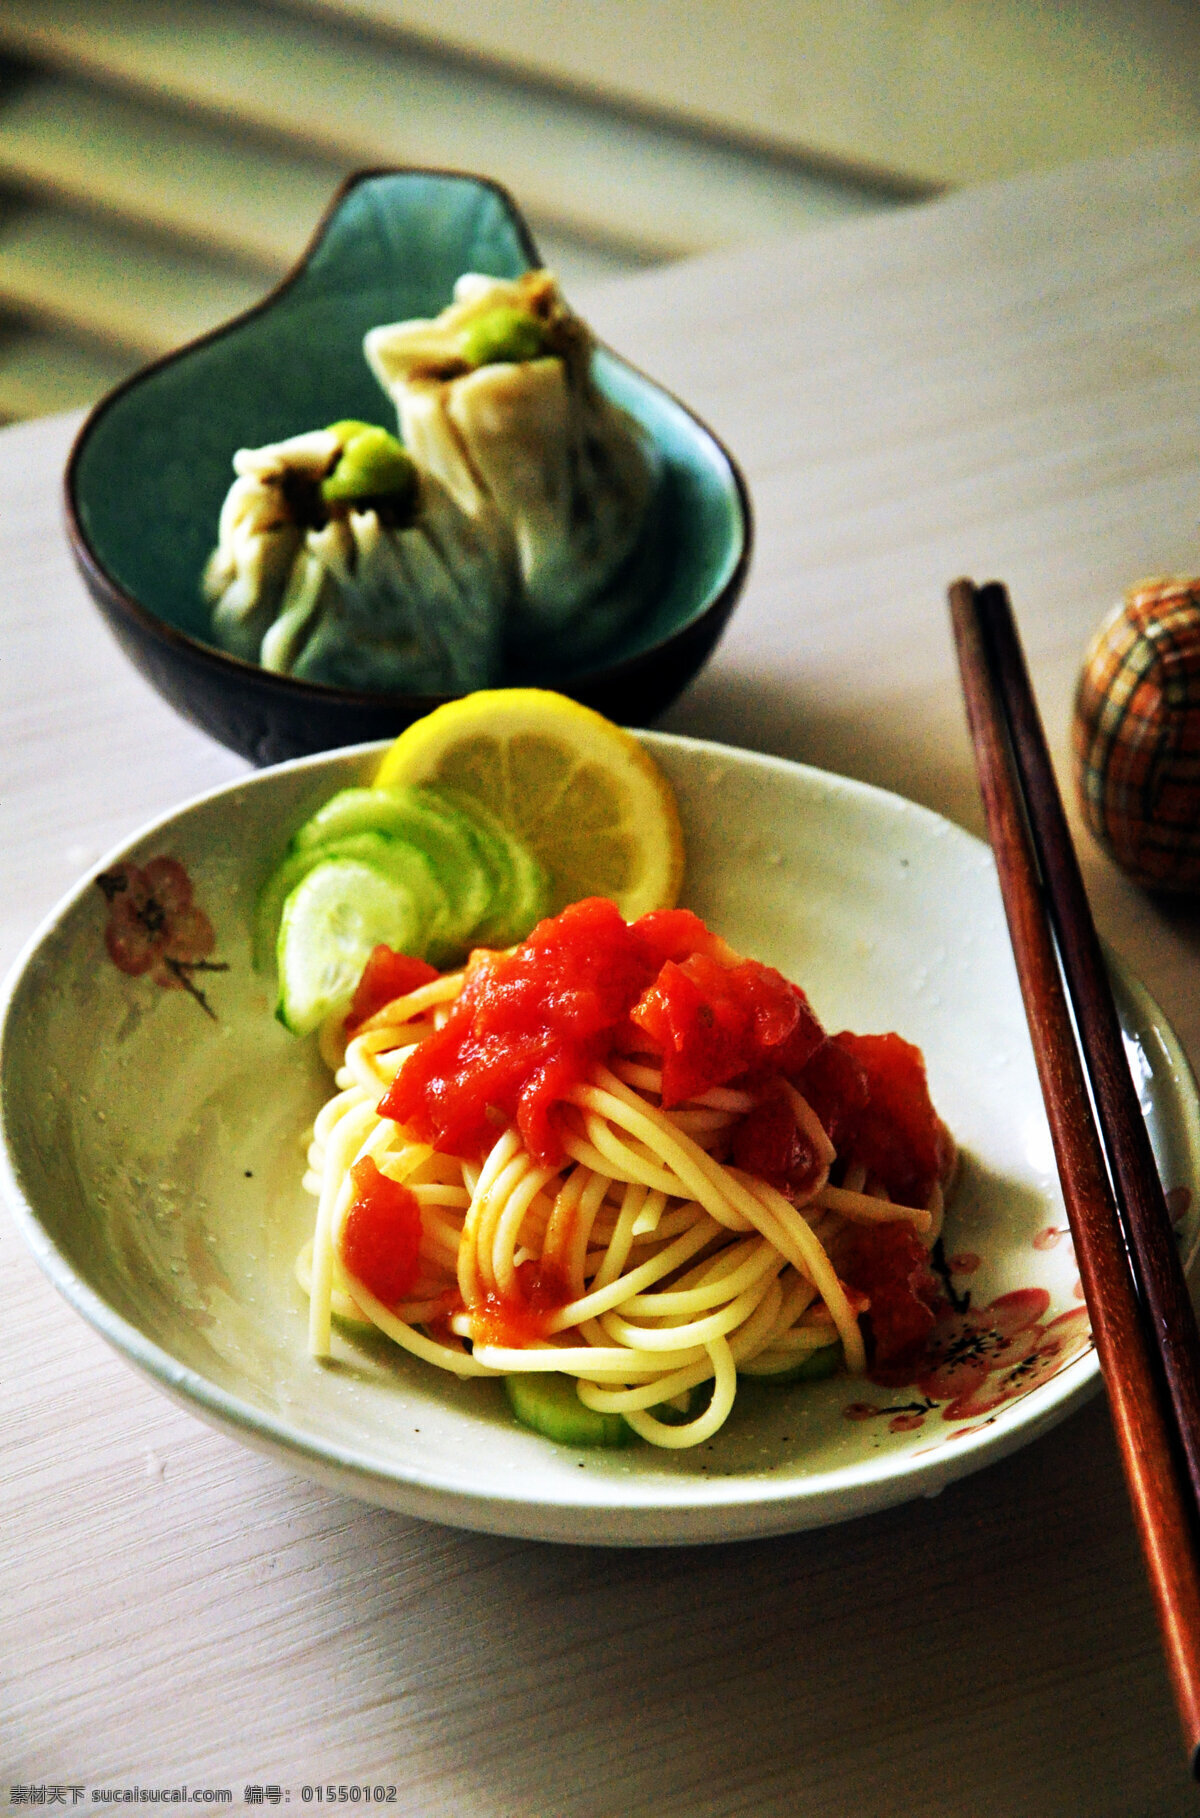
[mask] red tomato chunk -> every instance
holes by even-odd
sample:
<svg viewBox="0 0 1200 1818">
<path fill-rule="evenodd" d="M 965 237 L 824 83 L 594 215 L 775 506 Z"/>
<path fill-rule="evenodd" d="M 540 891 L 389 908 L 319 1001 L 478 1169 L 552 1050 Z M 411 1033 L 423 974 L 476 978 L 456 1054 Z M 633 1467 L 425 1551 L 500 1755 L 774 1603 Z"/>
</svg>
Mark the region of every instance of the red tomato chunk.
<svg viewBox="0 0 1200 1818">
<path fill-rule="evenodd" d="M 556 1166 L 563 1155 L 554 1107 L 610 1053 L 615 1035 L 627 1026 L 629 1010 L 660 969 L 658 928 L 644 941 L 611 904 L 599 898 L 583 900 L 537 926 L 524 944 L 509 955 L 481 951 L 472 955 L 462 993 L 444 1026 L 409 1056 L 380 1105 L 382 1113 L 407 1124 L 416 1136 L 443 1151 L 469 1157 L 484 1154 L 505 1124 L 516 1122 L 531 1154 L 546 1166 Z"/>
<path fill-rule="evenodd" d="M 734 1127 L 731 1158 L 737 1167 L 767 1182 L 796 1204 L 802 1203 L 815 1188 L 820 1170 L 820 1160 L 812 1140 L 798 1128 L 792 1105 L 779 1083 L 767 1088 L 756 1106 Z"/>
<path fill-rule="evenodd" d="M 869 1095 L 867 1075 L 860 1063 L 837 1037 L 829 1037 L 800 1071 L 794 1082 L 815 1112 L 831 1141 L 840 1152 L 859 1112 L 866 1106 Z"/>
<path fill-rule="evenodd" d="M 657 912 L 627 925 L 608 901 L 590 898 L 541 923 L 513 954 L 478 952 L 471 957 L 462 993 L 442 1028 L 408 1056 L 379 1109 L 443 1152 L 481 1158 L 502 1128 L 515 1122 L 530 1153 L 546 1167 L 562 1162 L 561 1102 L 619 1047 L 649 1049 L 662 1060 L 662 1103 L 669 1108 L 730 1082 L 756 1092 L 759 1103 L 734 1131 L 733 1160 L 799 1202 L 813 1189 L 820 1171 L 814 1145 L 799 1129 L 780 1080 L 791 1080 L 810 1103 L 841 1155 L 862 1160 L 900 1202 L 924 1205 L 942 1169 L 942 1131 L 929 1100 L 920 1052 L 894 1035 L 826 1037 L 803 992 L 772 968 L 735 955 L 688 910 Z"/>
<path fill-rule="evenodd" d="M 773 969 L 750 959 L 726 966 L 707 954 L 697 953 L 680 963 L 666 962 L 653 985 L 631 1012 L 634 1023 L 650 1036 L 663 1058 L 662 1103 L 669 1108 L 748 1073 L 790 1073 L 797 1070 L 823 1042 L 825 1036 L 803 993 Z"/>
<path fill-rule="evenodd" d="M 850 1154 L 883 1182 L 893 1201 L 924 1208 L 943 1173 L 946 1160 L 943 1130 L 930 1100 L 921 1050 L 894 1034 L 860 1036 L 843 1031 L 835 1040 L 864 1070 L 868 1093 L 866 1104 L 853 1116 L 849 1137 Z"/>
<path fill-rule="evenodd" d="M 356 1162 L 350 1171 L 356 1194 L 347 1213 L 341 1236 L 341 1258 L 349 1274 L 387 1307 L 393 1307 L 410 1295 L 417 1279 L 421 1222 L 418 1202 L 409 1188 L 381 1173 L 369 1155 Z"/>
<path fill-rule="evenodd" d="M 347 1034 L 351 1034 L 379 1010 L 395 1000 L 436 979 L 439 975 L 436 969 L 420 958 L 400 953 L 380 943 L 373 949 L 358 983 L 344 1025 Z"/>
<path fill-rule="evenodd" d="M 573 1299 L 568 1282 L 551 1267 L 528 1260 L 517 1266 L 516 1291 L 510 1295 L 487 1291 L 472 1309 L 474 1337 L 477 1343 L 517 1348 L 542 1342 L 546 1338 L 550 1317 Z"/>
<path fill-rule="evenodd" d="M 941 1297 L 940 1287 L 928 1266 L 928 1254 L 909 1222 L 901 1220 L 873 1226 L 852 1227 L 843 1234 L 834 1258 L 840 1279 L 868 1296 L 873 1368 L 918 1354 L 933 1327 Z"/>
</svg>

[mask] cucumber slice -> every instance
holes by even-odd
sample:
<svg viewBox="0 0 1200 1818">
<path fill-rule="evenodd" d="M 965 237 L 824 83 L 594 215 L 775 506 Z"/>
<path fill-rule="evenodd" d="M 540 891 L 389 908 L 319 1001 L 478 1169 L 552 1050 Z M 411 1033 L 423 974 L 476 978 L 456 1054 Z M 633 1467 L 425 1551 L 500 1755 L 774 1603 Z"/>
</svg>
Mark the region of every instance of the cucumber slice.
<svg viewBox="0 0 1200 1818">
<path fill-rule="evenodd" d="M 667 1426 L 682 1425 L 696 1418 L 707 1405 L 711 1395 L 712 1385 L 711 1381 L 694 1388 L 672 1401 L 659 1403 L 648 1410 L 649 1414 Z"/>
<path fill-rule="evenodd" d="M 347 934 L 360 916 L 375 932 L 361 953 L 358 971 L 379 941 L 442 965 L 459 962 L 473 943 L 506 947 L 524 936 L 548 908 L 550 885 L 541 867 L 490 813 L 468 797 L 426 788 L 358 789 L 341 790 L 296 832 L 286 855 L 261 890 L 254 916 L 254 964 L 265 972 L 274 957 L 280 972 L 280 1019 L 300 1034 L 314 1027 L 345 997 L 348 1001 L 358 974 L 347 985 L 344 976 L 361 944 Z M 342 863 L 359 869 L 341 877 L 345 889 L 366 870 L 374 878 L 361 905 L 350 894 L 338 910 L 329 878 L 322 880 L 317 896 L 333 942 L 327 965 L 338 984 L 313 984 L 322 974 L 317 910 L 304 897 L 304 935 L 296 958 L 296 936 L 285 937 L 285 917 L 299 888 L 318 871 Z M 404 914 L 385 908 L 378 880 L 389 881 L 404 900 Z M 393 932 L 378 932 L 381 921 Z"/>
<path fill-rule="evenodd" d="M 257 971 L 268 972 L 275 961 L 283 906 L 294 889 L 318 864 L 334 859 L 358 860 L 396 879 L 411 891 L 420 908 L 426 944 L 433 944 L 449 912 L 447 894 L 429 857 L 419 849 L 375 831 L 363 831 L 303 851 L 290 851 L 263 887 L 256 904 L 253 935 L 253 962 Z M 425 947 L 415 950 L 426 958 Z"/>
<path fill-rule="evenodd" d="M 778 1371 L 754 1371 L 749 1379 L 758 1382 L 774 1385 L 783 1385 L 814 1382 L 831 1378 L 843 1363 L 843 1351 L 840 1341 L 811 1351 L 799 1362 Z"/>
<path fill-rule="evenodd" d="M 456 789 L 438 788 L 437 795 L 472 823 L 493 876 L 493 896 L 486 916 L 475 929 L 474 944 L 504 948 L 524 938 L 549 911 L 551 880 L 527 848 L 481 803 Z"/>
<path fill-rule="evenodd" d="M 309 855 L 288 854 L 276 868 L 259 891 L 254 910 L 252 954 L 254 970 L 265 974 L 273 969 L 276 959 L 280 924 L 284 905 L 292 892 L 320 859 L 310 860 Z"/>
<path fill-rule="evenodd" d="M 631 1443 L 635 1435 L 620 1415 L 600 1413 L 585 1406 L 578 1396 L 574 1379 L 555 1372 L 532 1372 L 509 1375 L 505 1379 L 505 1388 L 513 1413 L 521 1424 L 560 1444 L 582 1447 L 615 1448 Z"/>
<path fill-rule="evenodd" d="M 297 854 L 331 846 L 353 836 L 372 832 L 403 841 L 426 854 L 444 891 L 448 904 L 444 915 L 431 931 L 431 950 L 426 956 L 438 964 L 464 957 L 477 926 L 489 913 L 494 887 L 491 871 L 480 849 L 479 836 L 472 821 L 429 789 L 410 787 L 383 789 L 361 787 L 340 791 L 297 831 L 288 850 Z"/>
<path fill-rule="evenodd" d="M 508 928 L 508 907 L 516 891 L 513 861 L 506 840 L 495 832 L 478 813 L 468 797 L 439 793 L 444 811 L 457 817 L 464 829 L 469 829 L 476 860 L 487 880 L 486 899 L 471 929 L 468 944 L 472 946 L 498 946 L 505 944 L 494 937 L 494 931 Z"/>
<path fill-rule="evenodd" d="M 280 993 L 277 1016 L 294 1034 L 305 1035 L 316 1029 L 333 1011 L 348 1005 L 371 951 L 381 942 L 401 952 L 420 952 L 424 933 L 421 908 L 410 888 L 361 860 L 329 859 L 314 866 L 288 896 L 282 912 L 277 952 Z"/>
<path fill-rule="evenodd" d="M 345 788 L 333 796 L 295 832 L 289 848 L 299 851 L 331 843 L 357 833 L 374 832 L 405 838 L 428 823 L 433 823 L 435 836 L 441 824 L 441 809 L 425 799 L 427 791 L 401 786 L 384 789 L 366 786 Z M 456 856 L 466 856 L 466 850 L 461 845 Z"/>
</svg>

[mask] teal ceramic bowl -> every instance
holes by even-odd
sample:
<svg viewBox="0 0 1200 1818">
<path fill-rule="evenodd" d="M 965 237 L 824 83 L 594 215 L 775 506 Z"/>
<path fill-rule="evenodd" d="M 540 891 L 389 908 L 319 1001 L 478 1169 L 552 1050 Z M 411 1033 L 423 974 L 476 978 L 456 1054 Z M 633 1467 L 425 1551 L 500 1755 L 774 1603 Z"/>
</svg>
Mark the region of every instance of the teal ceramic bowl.
<svg viewBox="0 0 1200 1818">
<path fill-rule="evenodd" d="M 262 445 L 339 418 L 390 421 L 391 411 L 362 357 L 363 334 L 378 323 L 438 313 L 464 270 L 511 278 L 541 263 L 527 227 L 507 193 L 486 180 L 454 173 L 402 170 L 356 174 L 344 184 L 299 268 L 263 304 L 135 375 L 95 408 L 78 437 L 66 471 L 66 519 L 75 556 L 90 591 L 126 653 L 171 704 L 218 739 L 260 764 L 395 733 L 447 697 L 361 693 L 276 675 L 225 654 L 213 644 L 200 584 L 238 447 Z M 662 454 L 665 470 L 659 581 L 650 604 L 610 647 L 577 666 L 561 654 L 501 676 L 500 682 L 556 687 L 624 723 L 643 724 L 665 709 L 706 660 L 731 613 L 745 576 L 752 536 L 747 489 L 730 454 L 690 411 L 615 355 L 601 348 L 595 369 L 602 388 L 647 428 Z"/>
</svg>

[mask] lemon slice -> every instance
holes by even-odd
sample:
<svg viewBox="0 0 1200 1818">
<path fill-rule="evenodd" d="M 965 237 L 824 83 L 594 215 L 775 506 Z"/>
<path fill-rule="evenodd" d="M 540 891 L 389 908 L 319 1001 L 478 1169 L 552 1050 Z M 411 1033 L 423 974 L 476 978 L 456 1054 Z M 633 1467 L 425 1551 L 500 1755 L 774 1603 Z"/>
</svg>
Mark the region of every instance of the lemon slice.
<svg viewBox="0 0 1200 1818">
<path fill-rule="evenodd" d="M 532 689 L 479 691 L 444 705 L 402 732 L 385 755 L 376 782 L 381 786 L 432 784 L 457 790 L 476 799 L 533 853 L 551 877 L 551 914 L 588 895 L 610 898 L 628 919 L 675 903 L 683 879 L 684 851 L 678 812 L 669 783 L 636 739 L 594 711 L 554 692 Z"/>
</svg>

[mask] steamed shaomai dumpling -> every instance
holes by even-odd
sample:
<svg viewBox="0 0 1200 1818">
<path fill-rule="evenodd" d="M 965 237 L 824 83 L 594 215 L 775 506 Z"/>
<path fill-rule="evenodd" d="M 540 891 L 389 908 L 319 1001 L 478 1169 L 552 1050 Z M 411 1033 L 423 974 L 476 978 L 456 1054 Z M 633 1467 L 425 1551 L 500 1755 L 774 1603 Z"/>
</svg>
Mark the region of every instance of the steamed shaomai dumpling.
<svg viewBox="0 0 1200 1818">
<path fill-rule="evenodd" d="M 485 685 L 496 678 L 503 627 L 514 584 L 510 552 L 487 526 L 463 511 L 437 477 L 420 473 L 396 438 L 381 428 L 357 422 L 342 422 L 265 447 L 240 450 L 234 457 L 235 480 L 221 509 L 218 542 L 203 577 L 217 641 L 226 651 L 277 672 L 354 689 L 415 692 L 457 692 Z"/>
<path fill-rule="evenodd" d="M 513 625 L 519 637 L 570 630 L 582 645 L 612 630 L 645 593 L 646 563 L 638 560 L 661 479 L 658 460 L 649 438 L 634 419 L 604 396 L 592 377 L 593 338 L 585 324 L 565 305 L 552 274 L 535 270 L 512 282 L 466 273 L 455 286 L 455 301 L 436 318 L 375 328 L 364 339 L 368 363 L 397 404 L 402 438 L 421 469 L 437 475 L 472 519 L 509 537 L 520 579 Z"/>
</svg>

